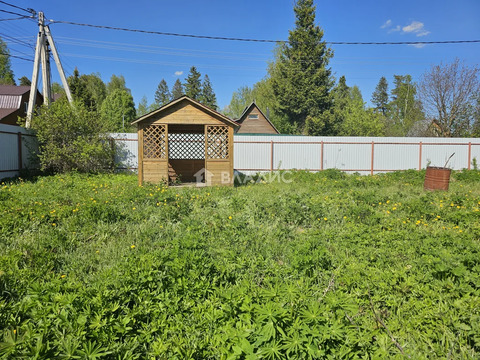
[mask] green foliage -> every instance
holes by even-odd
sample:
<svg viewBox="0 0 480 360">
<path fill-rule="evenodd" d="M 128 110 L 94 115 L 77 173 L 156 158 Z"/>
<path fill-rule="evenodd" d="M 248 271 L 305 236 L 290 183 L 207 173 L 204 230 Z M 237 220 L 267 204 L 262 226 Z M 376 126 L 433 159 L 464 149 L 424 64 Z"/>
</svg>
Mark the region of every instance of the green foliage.
<svg viewBox="0 0 480 360">
<path fill-rule="evenodd" d="M 385 77 L 382 76 L 379 81 L 372 96 L 371 102 L 375 107 L 376 111 L 381 113 L 384 117 L 387 115 L 389 99 L 388 90 L 388 83 Z"/>
<path fill-rule="evenodd" d="M 197 70 L 195 66 L 192 66 L 186 80 L 186 82 L 184 85 L 185 94 L 189 97 L 194 100 L 200 100 L 200 98 L 202 90 L 201 81 L 200 79 L 201 75 Z"/>
<path fill-rule="evenodd" d="M 203 104 L 211 108 L 212 109 L 217 110 L 217 100 L 209 78 L 207 74 L 205 74 L 202 84 L 201 95 L 200 93 L 199 101 Z"/>
<path fill-rule="evenodd" d="M 171 99 L 171 95 L 166 82 L 163 78 L 159 84 L 155 93 L 155 104 L 159 107 L 160 107 L 168 103 Z"/>
<path fill-rule="evenodd" d="M 387 136 L 401 136 L 416 135 L 414 134 L 409 134 L 409 132 L 417 122 L 424 120 L 425 117 L 422 109 L 422 105 L 417 96 L 417 87 L 415 83 L 413 83 L 410 75 L 394 75 L 394 89 L 392 89 L 392 99 L 389 104 L 389 112 L 387 128 Z"/>
<path fill-rule="evenodd" d="M 342 102 L 343 110 L 335 108 L 337 114 L 342 119 L 339 123 L 339 135 L 346 136 L 384 136 L 384 121 L 380 114 L 376 113 L 371 109 L 367 109 L 364 102 L 360 91 L 357 86 L 355 86 L 349 89 L 349 96 Z"/>
<path fill-rule="evenodd" d="M 14 74 L 12 68 L 11 70 L 10 53 L 6 43 L 0 37 L 0 84 L 5 85 L 16 85 L 14 78 Z"/>
<path fill-rule="evenodd" d="M 86 108 L 84 104 L 78 101 L 72 107 L 68 102 L 64 96 L 49 107 L 42 106 L 32 119 L 32 127 L 36 132 L 40 150 L 39 157 L 42 170 L 61 173 L 70 171 L 91 172 L 104 171 L 111 168 L 114 150 L 103 132 L 104 128 L 97 113 Z"/>
<path fill-rule="evenodd" d="M 31 82 L 29 78 L 25 76 L 23 76 L 17 80 L 19 80 L 19 85 L 22 86 L 30 86 L 31 84 Z"/>
<path fill-rule="evenodd" d="M 105 129 L 110 132 L 131 132 L 135 130 L 130 124 L 136 118 L 136 110 L 132 95 L 131 95 L 126 91 L 122 89 L 116 89 L 107 96 L 101 107 L 100 112 Z"/>
<path fill-rule="evenodd" d="M 125 79 L 123 75 L 118 76 L 114 74 L 112 74 L 112 75 L 109 82 L 106 86 L 107 94 L 108 95 L 112 94 L 115 90 L 124 90 L 128 93 L 131 94 L 131 90 L 130 89 L 126 87 L 126 83 Z"/>
<path fill-rule="evenodd" d="M 0 184 L 0 359 L 102 358 L 109 359 L 392 359 L 471 359 L 480 356 L 480 262 L 480 192 L 477 181 L 469 172 L 455 173 L 449 192 L 423 192 L 424 172 L 411 171 L 364 177 L 331 170 L 317 173 L 299 172 L 291 174 L 292 184 L 277 183 L 274 176 L 265 176 L 263 182 L 235 188 L 166 188 L 154 185 L 137 186 L 137 176 L 68 174 Z"/>
<path fill-rule="evenodd" d="M 279 46 L 275 62 L 269 69 L 272 88 L 276 101 L 276 111 L 281 117 L 285 117 L 292 124 L 296 124 L 302 129 L 309 118 L 313 120 L 309 122 L 321 127 L 314 132 L 326 135 L 334 135 L 334 127 L 327 121 L 332 118 L 323 114 L 329 112 L 332 106 L 332 97 L 330 93 L 333 86 L 333 81 L 328 63 L 333 54 L 323 39 L 323 32 L 320 27 L 315 24 L 315 7 L 312 0 L 298 0 L 295 5 L 294 10 L 296 18 L 296 28 L 290 31 L 288 42 Z M 311 134 L 311 127 L 307 127 L 306 134 Z"/>
<path fill-rule="evenodd" d="M 177 78 L 172 88 L 171 96 L 171 100 L 174 100 L 184 95 L 185 94 L 183 86 L 180 80 Z"/>
</svg>

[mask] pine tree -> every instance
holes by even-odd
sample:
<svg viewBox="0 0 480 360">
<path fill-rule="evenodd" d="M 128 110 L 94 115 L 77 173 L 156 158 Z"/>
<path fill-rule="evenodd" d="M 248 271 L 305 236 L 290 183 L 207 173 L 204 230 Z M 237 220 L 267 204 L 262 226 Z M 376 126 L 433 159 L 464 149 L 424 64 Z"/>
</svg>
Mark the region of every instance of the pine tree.
<svg viewBox="0 0 480 360">
<path fill-rule="evenodd" d="M 0 84 L 7 85 L 16 85 L 14 78 L 14 74 L 11 68 L 10 55 L 7 45 L 0 37 Z"/>
<path fill-rule="evenodd" d="M 184 95 L 185 93 L 181 82 L 177 77 L 177 79 L 173 86 L 171 93 L 171 100 L 174 100 Z"/>
<path fill-rule="evenodd" d="M 190 72 L 186 80 L 185 86 L 185 94 L 192 99 L 198 101 L 200 98 L 202 88 L 200 79 L 201 75 L 193 65 L 190 69 Z"/>
<path fill-rule="evenodd" d="M 388 84 L 386 78 L 382 76 L 377 85 L 371 99 L 372 104 L 375 105 L 375 109 L 379 112 L 384 116 L 386 116 L 388 108 L 389 97 L 388 92 Z"/>
<path fill-rule="evenodd" d="M 216 96 L 214 92 L 209 78 L 208 75 L 205 75 L 203 80 L 202 89 L 200 97 L 200 102 L 205 105 L 211 108 L 212 109 L 217 110 L 217 103 Z"/>
<path fill-rule="evenodd" d="M 155 102 L 158 106 L 162 106 L 166 104 L 170 101 L 171 97 L 171 96 L 167 83 L 164 79 L 162 79 L 159 84 L 155 93 Z"/>
<path fill-rule="evenodd" d="M 287 118 L 290 123 L 305 127 L 304 132 L 311 134 L 333 135 L 335 131 L 330 112 L 333 104 L 332 97 L 330 93 L 334 83 L 331 76 L 331 71 L 328 67 L 329 61 L 333 54 L 323 39 L 323 30 L 315 24 L 315 7 L 312 0 L 298 0 L 294 8 L 296 19 L 296 26 L 294 30 L 290 31 L 288 43 L 281 45 L 278 50 L 276 62 L 269 68 L 272 79 L 273 92 L 276 99 L 278 113 Z"/>
</svg>

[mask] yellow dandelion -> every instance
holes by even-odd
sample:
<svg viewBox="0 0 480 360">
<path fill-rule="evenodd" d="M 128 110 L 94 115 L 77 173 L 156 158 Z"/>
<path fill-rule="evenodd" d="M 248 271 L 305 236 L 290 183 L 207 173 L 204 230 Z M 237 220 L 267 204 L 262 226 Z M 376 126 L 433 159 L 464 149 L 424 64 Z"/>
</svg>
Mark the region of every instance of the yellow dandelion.
<svg viewBox="0 0 480 360">
<path fill-rule="evenodd" d="M 67 275 L 63 274 L 62 273 L 61 278 L 65 278 L 66 276 Z"/>
<path fill-rule="evenodd" d="M 327 217 L 324 217 L 324 221 L 327 221 L 328 220 Z"/>
<path fill-rule="evenodd" d="M 133 249 L 137 246 L 134 245 L 129 246 L 132 248 L 130 249 Z"/>
<path fill-rule="evenodd" d="M 231 220 L 233 219 L 232 216 L 229 216 L 228 219 Z"/>
</svg>

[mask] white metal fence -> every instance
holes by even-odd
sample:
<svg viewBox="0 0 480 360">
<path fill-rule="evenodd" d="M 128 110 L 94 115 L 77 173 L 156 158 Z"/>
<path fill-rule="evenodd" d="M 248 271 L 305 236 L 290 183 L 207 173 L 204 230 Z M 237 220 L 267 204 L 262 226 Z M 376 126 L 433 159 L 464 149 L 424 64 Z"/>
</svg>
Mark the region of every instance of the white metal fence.
<svg viewBox="0 0 480 360">
<path fill-rule="evenodd" d="M 362 174 L 370 174 L 411 169 L 422 169 L 428 165 L 437 166 L 443 166 L 452 153 L 456 153 L 447 165 L 454 170 L 470 169 L 475 158 L 480 161 L 480 138 L 407 138 L 385 137 L 322 137 L 275 135 L 234 135 L 234 168 L 239 171 L 249 173 L 296 169 L 315 171 L 333 168 L 349 172 L 358 172 Z M 136 170 L 137 166 L 138 147 L 136 134 L 115 134 L 114 139 L 121 149 L 117 155 L 117 161 L 120 168 Z"/>
<path fill-rule="evenodd" d="M 455 170 L 470 169 L 475 159 L 480 161 L 480 138 L 405 138 L 383 137 L 320 137 L 277 135 L 234 135 L 234 169 L 246 173 L 265 172 L 279 170 L 299 169 L 313 171 L 319 171 L 333 168 L 348 172 L 358 172 L 362 174 L 371 174 L 411 169 L 422 169 L 428 165 L 443 166 L 450 155 L 455 153 L 447 166 Z M 24 129 L 14 126 L 0 125 L 0 178 L 4 177 L 17 176 L 22 168 L 33 167 L 30 154 L 33 136 Z M 137 170 L 138 152 L 137 133 L 117 133 L 111 135 L 117 146 L 116 161 L 118 170 Z"/>
<path fill-rule="evenodd" d="M 33 155 L 37 149 L 35 135 L 23 128 L 16 126 L 0 124 L 0 179 L 3 178 L 19 176 L 21 171 L 28 168 L 28 169 L 37 168 L 38 166 Z"/>
</svg>

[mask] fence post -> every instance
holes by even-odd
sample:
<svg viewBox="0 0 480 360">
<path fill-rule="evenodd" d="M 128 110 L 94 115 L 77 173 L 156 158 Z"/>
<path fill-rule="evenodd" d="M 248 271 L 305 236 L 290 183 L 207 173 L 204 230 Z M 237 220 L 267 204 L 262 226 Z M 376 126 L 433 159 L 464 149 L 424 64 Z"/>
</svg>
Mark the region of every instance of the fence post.
<svg viewBox="0 0 480 360">
<path fill-rule="evenodd" d="M 270 142 L 270 172 L 273 172 L 274 153 L 274 144 L 272 139 Z"/>
<path fill-rule="evenodd" d="M 422 168 L 422 143 L 420 140 L 419 145 L 419 161 L 418 170 L 420 171 Z"/>
<path fill-rule="evenodd" d="M 321 164 L 320 169 L 323 170 L 324 168 L 324 143 L 325 142 L 321 141 Z"/>
<path fill-rule="evenodd" d="M 371 146 L 371 175 L 373 175 L 374 171 L 374 141 L 372 141 Z"/>
<path fill-rule="evenodd" d="M 17 134 L 17 142 L 18 150 L 17 148 L 18 156 L 18 169 L 19 171 L 23 169 L 22 149 L 22 134 L 23 133 L 19 132 Z"/>
<path fill-rule="evenodd" d="M 468 170 L 472 169 L 471 168 L 471 147 L 472 143 L 470 141 L 468 144 Z"/>
</svg>

